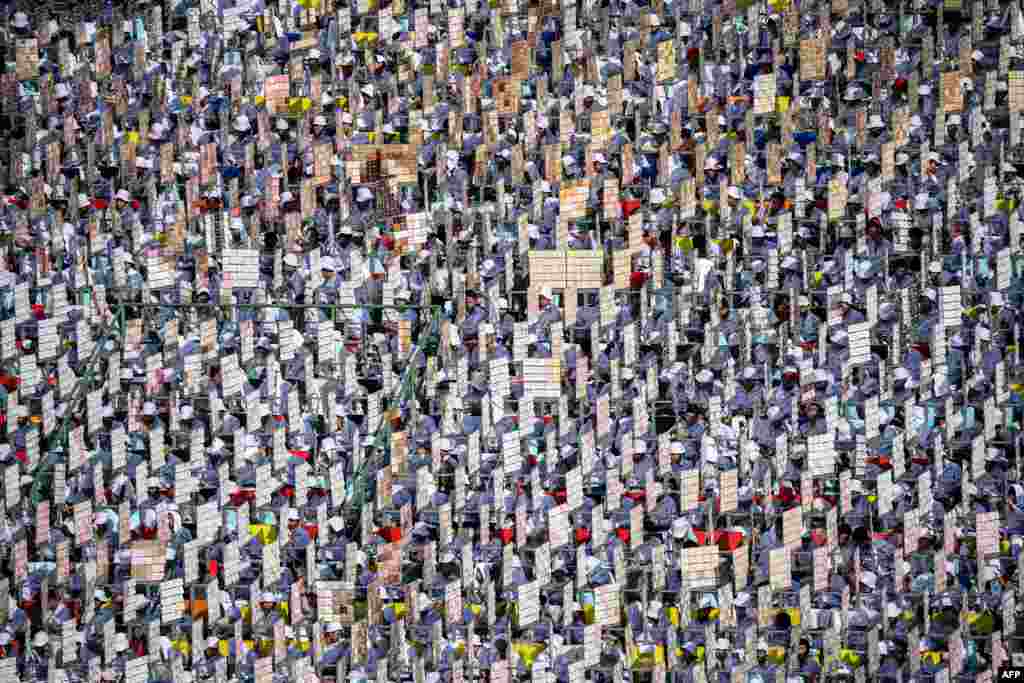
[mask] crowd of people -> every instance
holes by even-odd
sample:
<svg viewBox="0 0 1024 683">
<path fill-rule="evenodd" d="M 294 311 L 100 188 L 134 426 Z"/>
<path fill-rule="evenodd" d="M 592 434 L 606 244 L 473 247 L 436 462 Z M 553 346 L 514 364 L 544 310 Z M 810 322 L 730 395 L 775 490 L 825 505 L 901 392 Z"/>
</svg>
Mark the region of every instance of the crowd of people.
<svg viewBox="0 0 1024 683">
<path fill-rule="evenodd" d="M 985 683 L 1024 658 L 1016 621 L 1024 530 L 1021 219 L 1024 20 L 1019 0 L 762 0 L 494 0 L 141 1 L 95 5 L 0 2 L 0 473 L 0 681 L 531 683 Z"/>
</svg>

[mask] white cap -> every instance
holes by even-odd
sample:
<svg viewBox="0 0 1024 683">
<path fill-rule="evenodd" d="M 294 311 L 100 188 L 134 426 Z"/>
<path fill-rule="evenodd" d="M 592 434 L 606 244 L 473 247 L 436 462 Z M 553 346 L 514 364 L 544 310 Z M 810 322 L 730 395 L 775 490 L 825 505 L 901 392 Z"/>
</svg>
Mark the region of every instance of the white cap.
<svg viewBox="0 0 1024 683">
<path fill-rule="evenodd" d="M 678 518 L 673 521 L 671 527 L 671 531 L 674 538 L 678 539 L 682 539 L 686 537 L 691 529 L 691 528 L 687 520 L 682 518 Z"/>
</svg>

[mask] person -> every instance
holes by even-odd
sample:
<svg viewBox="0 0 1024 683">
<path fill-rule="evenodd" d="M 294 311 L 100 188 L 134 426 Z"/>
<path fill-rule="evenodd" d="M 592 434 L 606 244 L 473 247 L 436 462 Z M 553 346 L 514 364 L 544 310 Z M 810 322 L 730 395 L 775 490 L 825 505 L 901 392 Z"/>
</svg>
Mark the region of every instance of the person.
<svg viewBox="0 0 1024 683">
<path fill-rule="evenodd" d="M 804 637 L 799 640 L 796 662 L 798 672 L 810 678 L 812 681 L 817 679 L 821 672 L 821 668 L 816 656 L 811 652 L 811 644 L 808 638 Z"/>
<path fill-rule="evenodd" d="M 31 638 L 31 649 L 25 653 L 24 661 L 21 668 L 23 675 L 31 680 L 47 680 L 50 663 L 50 647 L 49 637 L 46 631 L 38 631 Z"/>
<path fill-rule="evenodd" d="M 776 666 L 768 660 L 768 647 L 765 641 L 759 640 L 756 646 L 755 664 L 748 673 L 747 678 L 747 683 L 769 683 L 774 680 Z"/>
<path fill-rule="evenodd" d="M 213 678 L 219 669 L 226 669 L 226 659 L 222 656 L 221 651 L 220 639 L 212 635 L 205 639 L 203 651 L 199 656 L 199 663 L 196 669 L 200 679 Z"/>
</svg>

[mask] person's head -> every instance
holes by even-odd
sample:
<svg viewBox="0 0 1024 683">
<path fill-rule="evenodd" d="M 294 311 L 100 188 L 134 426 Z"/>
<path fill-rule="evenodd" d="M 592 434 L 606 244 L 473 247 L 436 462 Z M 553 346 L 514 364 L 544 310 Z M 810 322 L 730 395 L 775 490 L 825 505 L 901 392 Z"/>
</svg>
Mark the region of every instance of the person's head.
<svg viewBox="0 0 1024 683">
<path fill-rule="evenodd" d="M 155 403 L 150 402 L 146 402 L 143 406 L 141 418 L 143 424 L 148 430 L 154 426 L 158 412 Z"/>
<path fill-rule="evenodd" d="M 882 228 L 880 220 L 877 218 L 873 218 L 867 223 L 866 230 L 868 238 L 874 240 L 879 240 L 882 236 Z"/>
<path fill-rule="evenodd" d="M 763 665 L 767 662 L 768 653 L 766 645 L 758 645 L 756 652 L 756 657 L 758 664 Z"/>
<path fill-rule="evenodd" d="M 806 638 L 802 638 L 799 643 L 798 650 L 798 656 L 803 659 L 809 656 L 810 652 L 810 647 L 809 642 Z"/>
</svg>

